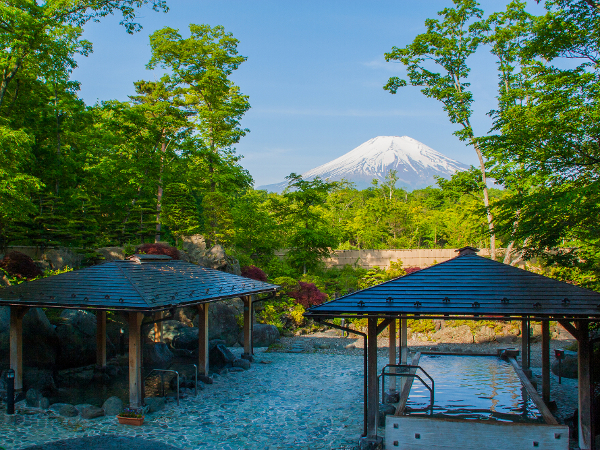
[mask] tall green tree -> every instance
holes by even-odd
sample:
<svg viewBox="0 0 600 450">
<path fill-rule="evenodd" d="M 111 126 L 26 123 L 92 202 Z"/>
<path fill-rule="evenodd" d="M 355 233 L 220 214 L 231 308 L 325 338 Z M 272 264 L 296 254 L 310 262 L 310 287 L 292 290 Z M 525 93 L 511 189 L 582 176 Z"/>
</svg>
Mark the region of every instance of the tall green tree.
<svg viewBox="0 0 600 450">
<path fill-rule="evenodd" d="M 240 122 L 241 118 L 250 107 L 247 96 L 241 94 L 240 89 L 228 78 L 247 59 L 238 54 L 237 47 L 238 41 L 221 26 L 211 27 L 207 25 L 198 25 L 190 24 L 190 38 L 183 38 L 176 29 L 164 28 L 153 33 L 150 38 L 152 50 L 152 57 L 148 65 L 150 69 L 161 67 L 169 70 L 172 84 L 183 88 L 186 105 L 193 112 L 201 147 L 208 149 L 207 153 L 211 192 L 217 191 L 217 180 L 214 174 L 219 152 L 228 149 L 249 131 L 241 127 Z"/>
<path fill-rule="evenodd" d="M 412 43 L 403 48 L 393 47 L 391 52 L 385 54 L 386 61 L 398 61 L 406 67 L 408 80 L 392 76 L 384 88 L 393 94 L 397 93 L 398 89 L 408 85 L 422 87 L 421 92 L 426 96 L 440 101 L 451 122 L 461 128 L 453 133 L 474 147 L 479 160 L 483 186 L 483 202 L 486 209 L 490 238 L 491 257 L 495 259 L 496 246 L 495 242 L 494 221 L 490 204 L 487 185 L 485 161 L 476 135 L 471 124 L 473 95 L 469 88 L 468 76 L 470 72 L 468 60 L 477 50 L 483 40 L 483 33 L 486 29 L 486 23 L 482 19 L 483 13 L 475 0 L 453 0 L 455 8 L 446 8 L 439 12 L 441 19 L 426 19 L 425 24 L 428 31 L 415 37 Z"/>
<path fill-rule="evenodd" d="M 515 17 L 516 7 L 498 15 L 491 37 L 492 51 L 503 64 L 499 93 L 499 106 L 492 114 L 494 121 L 494 134 L 482 141 L 483 149 L 493 165 L 493 170 L 504 184 L 512 188 L 515 194 L 499 204 L 498 220 L 503 231 L 511 234 L 527 254 L 546 254 L 547 250 L 559 247 L 588 247 L 587 254 L 597 246 L 600 229 L 594 218 L 598 212 L 600 160 L 598 142 L 600 138 L 599 73 L 600 10 L 596 1 L 557 1 L 546 2 L 546 14 L 538 17 Z M 514 211 L 518 211 L 518 220 L 514 221 Z M 565 59 L 570 62 L 565 69 Z"/>
<path fill-rule="evenodd" d="M 14 85 L 12 92 L 13 99 L 18 93 L 18 77 L 21 72 L 41 73 L 44 69 L 55 67 L 57 55 L 61 55 L 64 63 L 73 66 L 72 53 L 62 51 L 67 37 L 80 33 L 80 28 L 89 21 L 97 21 L 101 18 L 119 11 L 123 18 L 121 22 L 129 33 L 139 30 L 141 26 L 135 22 L 137 8 L 150 3 L 155 11 L 167 11 L 166 1 L 161 0 L 49 0 L 42 2 L 31 0 L 21 0 L 19 1 L 3 2 L 0 7 L 0 107 L 2 106 L 10 87 Z M 91 49 L 88 42 L 81 40 L 78 51 L 85 54 Z"/>
<path fill-rule="evenodd" d="M 323 207 L 326 202 L 328 193 L 333 189 L 334 184 L 322 181 L 319 177 L 309 181 L 303 180 L 300 175 L 293 173 L 286 177 L 289 185 L 283 195 L 287 201 L 281 211 L 282 220 L 290 227 L 288 241 L 289 252 L 286 257 L 292 266 L 301 269 L 305 273 L 316 268 L 323 259 L 329 256 L 338 243 L 338 237 L 334 231 L 330 229 L 324 215 Z"/>
</svg>

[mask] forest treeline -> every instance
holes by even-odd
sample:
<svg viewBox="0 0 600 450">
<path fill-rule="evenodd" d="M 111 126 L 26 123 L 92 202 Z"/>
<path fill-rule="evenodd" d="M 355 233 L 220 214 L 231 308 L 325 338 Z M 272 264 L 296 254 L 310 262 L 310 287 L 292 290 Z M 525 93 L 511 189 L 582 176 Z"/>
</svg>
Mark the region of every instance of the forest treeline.
<svg viewBox="0 0 600 450">
<path fill-rule="evenodd" d="M 321 261 L 334 248 L 388 248 L 509 247 L 505 262 L 536 256 L 544 258 L 552 275 L 590 287 L 597 286 L 600 140 L 599 77 L 600 5 L 594 0 L 550 0 L 543 15 L 527 14 L 525 2 L 511 1 L 504 11 L 482 11 L 474 0 L 455 0 L 436 17 L 426 21 L 426 30 L 405 47 L 394 47 L 384 57 L 405 67 L 405 77 L 392 77 L 384 88 L 399 96 L 404 89 L 418 88 L 426 96 L 439 101 L 460 138 L 473 147 L 481 165 L 425 189 L 408 192 L 398 185 L 394 171 L 382 182 L 360 191 L 347 182 L 307 181 L 292 173 L 288 178 L 289 189 L 281 195 L 254 190 L 252 177 L 242 166 L 234 145 L 249 131 L 242 126 L 243 115 L 250 107 L 250 100 L 230 77 L 247 58 L 237 52 L 238 41 L 221 26 L 191 25 L 186 30 L 160 29 L 150 35 L 151 57 L 147 64 L 153 75 L 134 83 L 129 101 L 108 100 L 87 106 L 78 96 L 79 83 L 71 77 L 78 56 L 92 53 L 92 43 L 81 38 L 84 25 L 110 14 L 122 14 L 123 32 L 137 32 L 136 13 L 144 5 L 166 13 L 168 4 L 160 0 L 27 0 L 0 2 L 0 245 L 68 246 L 91 252 L 98 247 L 160 241 L 180 245 L 183 236 L 202 233 L 209 244 L 221 244 L 245 265 L 256 265 L 277 276 L 315 272 Z M 494 57 L 497 105 L 489 113 L 494 127 L 478 135 L 472 127 L 474 97 L 469 85 L 470 55 L 485 52 Z M 274 256 L 275 249 L 290 249 L 284 262 Z M 488 178 L 496 179 L 502 190 L 487 189 Z"/>
</svg>

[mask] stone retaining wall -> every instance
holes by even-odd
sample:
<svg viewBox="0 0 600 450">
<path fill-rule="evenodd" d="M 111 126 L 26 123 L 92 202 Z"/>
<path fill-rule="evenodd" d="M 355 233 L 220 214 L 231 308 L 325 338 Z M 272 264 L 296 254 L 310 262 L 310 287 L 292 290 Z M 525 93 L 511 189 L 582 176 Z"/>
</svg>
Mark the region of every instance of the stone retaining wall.
<svg viewBox="0 0 600 450">
<path fill-rule="evenodd" d="M 404 267 L 420 267 L 422 268 L 451 259 L 457 255 L 456 249 L 404 249 L 382 250 L 367 249 L 363 250 L 341 250 L 335 251 L 332 257 L 324 260 L 327 267 L 343 267 L 348 264 L 352 266 L 359 266 L 368 269 L 375 266 L 384 267 L 388 267 L 391 261 L 401 260 Z M 488 249 L 481 249 L 478 255 L 488 257 L 490 253 Z M 287 251 L 283 250 L 275 253 L 280 257 L 283 257 Z M 503 254 L 504 249 L 498 249 L 499 254 Z"/>
</svg>

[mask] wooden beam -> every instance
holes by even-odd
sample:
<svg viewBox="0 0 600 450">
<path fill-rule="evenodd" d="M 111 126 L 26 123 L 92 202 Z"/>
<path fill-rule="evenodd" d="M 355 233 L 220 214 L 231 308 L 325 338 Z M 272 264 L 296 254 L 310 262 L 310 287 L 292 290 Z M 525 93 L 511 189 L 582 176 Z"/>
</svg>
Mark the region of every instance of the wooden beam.
<svg viewBox="0 0 600 450">
<path fill-rule="evenodd" d="M 394 415 L 399 416 L 403 415 L 410 392 L 415 377 L 406 377 L 405 380 L 404 385 L 400 394 L 399 400 L 398 407 Z M 417 352 L 412 358 L 411 365 L 418 365 L 421 356 L 421 352 Z M 412 368 L 407 372 L 410 374 L 416 374 L 417 368 Z"/>
<path fill-rule="evenodd" d="M 29 309 L 17 306 L 10 306 L 10 329 L 9 333 L 10 347 L 10 367 L 15 373 L 15 385 L 14 383 L 15 392 L 21 392 L 23 389 L 23 369 L 22 346 L 22 325 L 23 317 L 28 310 Z"/>
<path fill-rule="evenodd" d="M 550 342 L 549 321 L 545 320 L 541 322 L 542 332 L 542 342 L 541 349 L 542 353 L 541 357 L 542 363 L 542 397 L 545 403 L 549 403 L 550 399 Z"/>
<path fill-rule="evenodd" d="M 521 335 L 522 339 L 521 360 L 521 366 L 524 371 L 529 371 L 530 365 L 529 357 L 530 345 L 530 334 L 529 319 L 524 318 L 521 323 Z"/>
<path fill-rule="evenodd" d="M 251 356 L 253 352 L 252 347 L 252 296 L 248 295 L 248 296 L 241 297 L 244 303 L 244 327 L 243 331 L 244 337 L 244 355 Z"/>
<path fill-rule="evenodd" d="M 208 319 L 209 303 L 197 304 L 198 312 L 198 336 L 199 352 L 198 369 L 199 373 L 208 376 L 209 374 L 209 334 Z"/>
<path fill-rule="evenodd" d="M 368 386 L 367 413 L 367 439 L 377 439 L 377 430 L 379 410 L 379 387 L 377 369 L 377 318 L 368 318 L 367 349 L 368 368 L 367 379 Z"/>
<path fill-rule="evenodd" d="M 132 408 L 138 408 L 143 406 L 142 390 L 141 361 L 142 346 L 141 337 L 141 325 L 144 314 L 137 312 L 129 312 L 128 316 L 129 334 L 129 396 L 130 402 L 129 406 Z"/>
<path fill-rule="evenodd" d="M 388 363 L 392 365 L 396 365 L 396 321 L 394 318 L 389 325 L 389 358 Z M 395 392 L 396 388 L 396 376 L 391 376 L 389 386 L 390 392 Z M 396 372 L 395 368 L 390 368 L 390 373 L 394 373 Z"/>
<path fill-rule="evenodd" d="M 107 358 L 106 349 L 106 311 L 98 310 L 96 313 L 96 322 L 97 326 L 96 335 L 96 362 L 97 366 L 102 367 L 106 367 Z"/>
<path fill-rule="evenodd" d="M 377 327 L 377 335 L 381 334 L 381 332 L 387 328 L 392 321 L 393 320 L 389 318 L 385 318 Z"/>
<path fill-rule="evenodd" d="M 544 401 L 523 371 L 513 356 L 506 359 L 508 359 L 520 380 L 530 397 L 537 407 L 546 423 L 550 425 L 558 425 L 556 418 L 552 414 Z"/>
<path fill-rule="evenodd" d="M 578 329 L 572 324 L 568 321 L 563 319 L 564 320 L 558 320 L 561 326 L 567 330 L 574 338 L 579 340 L 579 336 L 580 334 Z"/>
<path fill-rule="evenodd" d="M 407 323 L 407 319 L 403 318 L 405 319 L 400 319 L 399 348 L 400 348 L 399 353 L 399 364 L 407 364 L 408 356 L 408 344 Z M 407 378 L 400 378 L 400 390 L 402 391 L 407 381 Z"/>
<path fill-rule="evenodd" d="M 163 317 L 163 311 L 158 311 L 160 312 L 155 312 L 153 317 L 156 322 L 154 324 L 154 341 L 155 343 L 159 343 L 163 342 L 163 323 L 164 322 L 160 321 Z"/>
<path fill-rule="evenodd" d="M 578 415 L 579 419 L 578 430 L 579 448 L 582 450 L 589 450 L 593 448 L 591 410 L 591 384 L 590 380 L 591 348 L 589 337 L 588 324 L 583 321 L 577 321 L 577 328 L 579 336 L 578 343 Z"/>
</svg>

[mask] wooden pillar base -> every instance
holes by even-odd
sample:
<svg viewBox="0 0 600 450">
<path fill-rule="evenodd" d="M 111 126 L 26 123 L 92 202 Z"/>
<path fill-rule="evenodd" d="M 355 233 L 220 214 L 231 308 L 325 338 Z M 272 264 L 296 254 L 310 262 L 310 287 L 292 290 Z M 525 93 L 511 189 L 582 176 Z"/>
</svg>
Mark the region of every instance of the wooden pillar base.
<svg viewBox="0 0 600 450">
<path fill-rule="evenodd" d="M 208 323 L 209 313 L 209 303 L 206 303 L 197 305 L 198 309 L 198 327 L 199 331 L 198 336 L 199 351 L 198 353 L 199 357 L 198 364 L 198 373 L 207 376 L 209 375 L 209 328 Z"/>
<path fill-rule="evenodd" d="M 530 351 L 530 333 L 529 320 L 524 318 L 521 322 L 521 337 L 522 341 L 521 356 L 521 366 L 525 374 L 531 379 L 530 363 L 529 359 Z"/>
<path fill-rule="evenodd" d="M 367 412 L 367 441 L 371 442 L 377 440 L 377 429 L 379 414 L 379 383 L 377 369 L 377 318 L 368 318 L 367 351 L 367 358 L 368 370 L 366 375 L 368 387 Z"/>
<path fill-rule="evenodd" d="M 96 365 L 102 368 L 106 367 L 107 363 L 106 342 L 106 311 L 96 311 L 96 321 L 97 325 L 96 336 L 96 346 L 97 350 L 96 355 Z"/>
<path fill-rule="evenodd" d="M 394 318 L 389 325 L 389 364 L 395 365 L 396 363 L 397 352 L 396 351 L 396 321 Z M 392 375 L 389 379 L 389 385 L 386 381 L 389 387 L 389 391 L 388 391 L 390 395 L 397 394 L 396 389 L 396 377 Z M 396 369 L 391 367 L 389 370 L 390 373 L 395 373 Z"/>
<path fill-rule="evenodd" d="M 381 437 L 377 437 L 373 438 L 360 438 L 359 441 L 359 450 L 379 450 L 383 448 L 383 438 Z"/>
<path fill-rule="evenodd" d="M 141 323 L 143 318 L 143 314 L 138 312 L 129 312 L 128 316 L 129 334 L 129 396 L 130 402 L 129 406 L 132 408 L 138 408 L 143 406 L 142 389 L 142 375 L 141 371 L 142 361 Z"/>
<path fill-rule="evenodd" d="M 9 333 L 10 347 L 10 367 L 15 373 L 15 377 L 14 386 L 15 392 L 22 392 L 23 388 L 23 380 L 22 345 L 23 341 L 22 336 L 22 324 L 24 316 L 29 309 L 17 306 L 10 306 L 10 329 Z"/>
<path fill-rule="evenodd" d="M 249 295 L 242 298 L 244 305 L 244 326 L 243 330 L 244 338 L 244 355 L 253 355 L 252 336 L 252 296 Z"/>
<path fill-rule="evenodd" d="M 542 321 L 542 382 L 542 395 L 543 401 L 548 405 L 550 401 L 550 342 L 549 321 Z"/>
<path fill-rule="evenodd" d="M 592 402 L 591 387 L 591 348 L 587 321 L 578 321 L 577 325 L 578 333 L 578 409 L 579 413 L 578 434 L 579 448 L 582 450 L 589 450 L 593 448 L 592 421 L 592 413 L 591 406 Z"/>
</svg>

